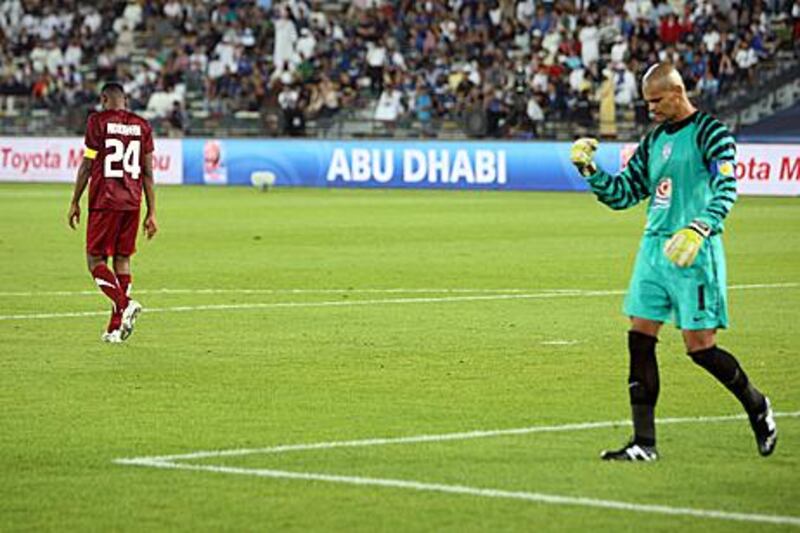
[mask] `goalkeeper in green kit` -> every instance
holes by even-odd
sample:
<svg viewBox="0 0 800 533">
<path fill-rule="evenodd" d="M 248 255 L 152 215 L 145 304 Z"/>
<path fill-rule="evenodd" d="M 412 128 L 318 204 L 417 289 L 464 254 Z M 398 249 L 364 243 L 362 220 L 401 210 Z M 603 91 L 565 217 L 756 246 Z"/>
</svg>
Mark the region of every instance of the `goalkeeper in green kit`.
<svg viewBox="0 0 800 533">
<path fill-rule="evenodd" d="M 736 180 L 734 176 L 736 149 L 735 141 L 724 125 L 714 118 L 696 110 L 688 98 L 680 75 L 670 63 L 659 63 L 648 69 L 643 80 L 643 95 L 658 126 L 643 138 L 625 169 L 613 176 L 598 168 L 593 160 L 598 144 L 594 139 L 579 139 L 572 146 L 571 159 L 600 201 L 613 209 L 625 209 L 649 198 L 646 224 L 624 305 L 624 311 L 631 321 L 628 342 L 630 360 L 628 381 L 634 433 L 630 442 L 620 449 L 601 453 L 604 460 L 652 461 L 657 459 L 655 423 L 655 408 L 659 392 L 659 379 L 656 352 L 657 335 L 663 323 L 671 319 L 681 331 L 688 355 L 736 396 L 748 414 L 760 455 L 767 456 L 773 452 L 777 441 L 777 430 L 769 400 L 752 384 L 734 356 L 716 344 L 716 329 L 727 327 L 726 270 L 722 240 L 723 222 L 736 199 Z"/>
</svg>

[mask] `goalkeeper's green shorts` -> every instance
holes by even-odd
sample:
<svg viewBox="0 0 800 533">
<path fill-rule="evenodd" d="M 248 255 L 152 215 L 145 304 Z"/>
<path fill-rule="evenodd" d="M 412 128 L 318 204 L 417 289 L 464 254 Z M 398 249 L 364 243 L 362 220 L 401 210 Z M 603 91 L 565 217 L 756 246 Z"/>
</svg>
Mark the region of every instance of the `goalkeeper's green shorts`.
<svg viewBox="0 0 800 533">
<path fill-rule="evenodd" d="M 726 270 L 723 244 L 720 235 L 714 235 L 705 240 L 692 266 L 684 268 L 674 265 L 663 253 L 664 244 L 669 236 L 643 236 L 637 256 L 631 281 L 625 299 L 623 309 L 626 315 L 661 322 L 672 322 L 680 329 L 693 330 L 726 328 L 728 324 L 726 282 Z"/>
</svg>

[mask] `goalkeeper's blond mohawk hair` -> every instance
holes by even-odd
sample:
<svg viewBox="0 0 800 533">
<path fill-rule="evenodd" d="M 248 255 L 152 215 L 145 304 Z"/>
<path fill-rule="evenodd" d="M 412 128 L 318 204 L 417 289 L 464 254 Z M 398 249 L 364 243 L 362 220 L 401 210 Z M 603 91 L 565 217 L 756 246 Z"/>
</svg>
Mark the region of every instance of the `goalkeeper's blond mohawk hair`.
<svg viewBox="0 0 800 533">
<path fill-rule="evenodd" d="M 666 62 L 653 64 L 646 72 L 642 80 L 643 85 L 654 87 L 660 85 L 664 88 L 671 88 L 678 87 L 685 91 L 685 85 L 679 72 L 675 68 L 672 63 Z"/>
</svg>

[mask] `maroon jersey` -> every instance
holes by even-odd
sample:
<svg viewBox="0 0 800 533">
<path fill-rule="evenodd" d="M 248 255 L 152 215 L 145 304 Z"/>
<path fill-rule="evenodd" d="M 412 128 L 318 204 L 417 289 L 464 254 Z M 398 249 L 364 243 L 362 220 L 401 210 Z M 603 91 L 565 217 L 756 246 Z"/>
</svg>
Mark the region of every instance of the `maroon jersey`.
<svg viewBox="0 0 800 533">
<path fill-rule="evenodd" d="M 131 112 L 124 110 L 107 110 L 91 114 L 88 119 L 85 137 L 85 157 L 92 160 L 89 191 L 89 210 L 138 210 L 140 205 L 142 189 L 141 175 L 144 155 L 154 152 L 154 146 L 151 127 L 147 120 Z"/>
</svg>

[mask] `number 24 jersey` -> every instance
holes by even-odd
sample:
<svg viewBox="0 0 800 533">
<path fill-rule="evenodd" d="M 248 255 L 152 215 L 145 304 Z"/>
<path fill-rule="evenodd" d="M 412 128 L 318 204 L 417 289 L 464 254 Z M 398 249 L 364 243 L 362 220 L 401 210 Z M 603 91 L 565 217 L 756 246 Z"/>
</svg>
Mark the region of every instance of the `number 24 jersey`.
<svg viewBox="0 0 800 533">
<path fill-rule="evenodd" d="M 138 210 L 141 202 L 142 185 L 141 176 L 144 156 L 153 152 L 154 146 L 151 126 L 146 119 L 126 110 L 107 110 L 91 114 L 87 122 L 84 157 L 92 161 L 89 190 L 89 210 Z"/>
</svg>

